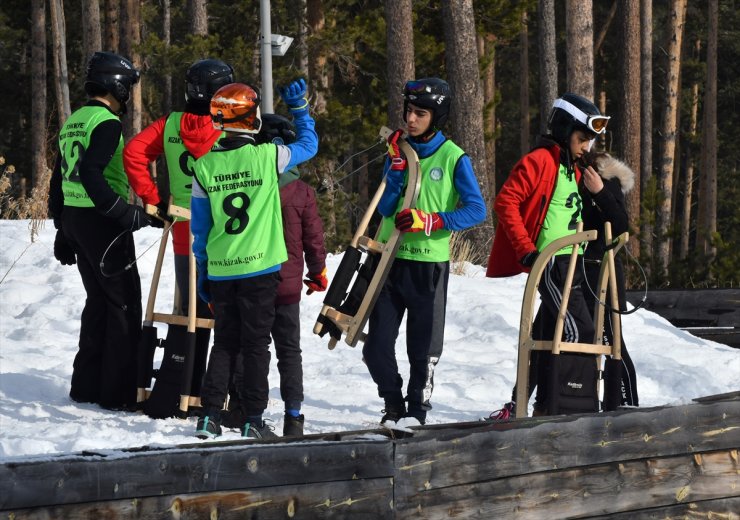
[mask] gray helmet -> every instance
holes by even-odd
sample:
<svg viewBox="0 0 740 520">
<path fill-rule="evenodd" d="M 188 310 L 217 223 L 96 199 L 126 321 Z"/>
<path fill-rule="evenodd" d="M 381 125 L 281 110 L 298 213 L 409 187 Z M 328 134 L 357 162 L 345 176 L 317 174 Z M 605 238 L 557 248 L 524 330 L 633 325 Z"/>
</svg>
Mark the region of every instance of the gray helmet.
<svg viewBox="0 0 740 520">
<path fill-rule="evenodd" d="M 566 93 L 554 101 L 548 120 L 548 126 L 550 133 L 561 146 L 566 147 L 572 133 L 577 130 L 581 130 L 591 137 L 604 133 L 610 117 L 602 115 L 598 108 L 592 102 L 581 96 L 571 93 Z"/>
<path fill-rule="evenodd" d="M 88 63 L 85 90 L 90 95 L 96 95 L 100 89 L 111 94 L 121 105 L 121 114 L 126 113 L 126 104 L 129 100 L 131 88 L 139 81 L 140 73 L 129 60 L 119 55 L 109 52 L 95 52 Z"/>
<path fill-rule="evenodd" d="M 451 95 L 449 86 L 447 82 L 438 78 L 423 78 L 421 79 L 408 81 L 405 85 L 403 90 L 404 104 L 404 112 L 403 117 L 406 122 L 406 114 L 409 103 L 432 111 L 431 129 L 439 129 L 443 127 L 448 118 L 451 104 Z"/>
</svg>

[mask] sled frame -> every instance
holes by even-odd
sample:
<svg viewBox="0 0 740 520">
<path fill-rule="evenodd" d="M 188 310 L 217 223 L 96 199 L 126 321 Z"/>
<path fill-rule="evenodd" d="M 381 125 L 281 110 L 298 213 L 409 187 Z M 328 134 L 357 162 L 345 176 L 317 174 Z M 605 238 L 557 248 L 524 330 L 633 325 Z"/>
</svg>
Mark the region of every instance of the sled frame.
<svg viewBox="0 0 740 520">
<path fill-rule="evenodd" d="M 598 283 L 595 293 L 597 297 L 594 312 L 594 337 L 592 343 L 577 343 L 561 341 L 573 277 L 578 261 L 578 244 L 595 240 L 598 235 L 596 230 L 583 231 L 583 223 L 579 221 L 575 234 L 564 237 L 554 241 L 541 252 L 533 265 L 526 282 L 521 313 L 518 352 L 516 391 L 516 418 L 527 417 L 529 396 L 529 368 L 532 350 L 550 351 L 554 355 L 567 352 L 609 356 L 616 360 L 621 359 L 621 316 L 618 311 L 619 307 L 614 255 L 629 239 L 628 232 L 622 233 L 613 243 L 610 223 L 606 221 L 604 231 L 605 242 L 608 246 L 602 259 Z M 538 294 L 537 290 L 546 265 L 558 250 L 573 244 L 560 308 L 557 317 L 552 341 L 533 340 L 534 305 Z M 612 345 L 603 345 L 604 306 L 599 303 L 606 300 L 607 286 L 610 292 L 610 301 L 613 336 Z"/>
<path fill-rule="evenodd" d="M 194 341 L 196 328 L 214 329 L 214 319 L 197 318 L 197 282 L 196 263 L 192 249 L 193 237 L 192 231 L 188 231 L 190 244 L 188 268 L 189 288 L 187 317 L 181 314 L 181 296 L 176 284 L 172 313 L 162 313 L 154 312 L 154 308 L 169 234 L 174 223 L 166 221 L 161 238 L 144 316 L 143 328 L 154 327 L 155 322 L 171 325 L 177 325 L 186 326 L 189 338 L 193 346 L 187 353 L 190 359 L 186 359 L 181 384 L 181 391 L 179 409 L 180 416 L 186 417 L 190 406 L 201 406 L 200 398 L 189 395 L 192 384 L 192 374 L 194 353 Z M 185 220 L 189 221 L 191 214 L 189 209 L 175 206 L 170 197 L 167 214 L 179 221 Z M 141 403 L 148 398 L 149 392 L 146 387 L 138 386 L 137 391 L 137 402 Z M 146 210 L 148 214 L 156 217 L 157 213 L 156 206 L 147 205 Z"/>
<path fill-rule="evenodd" d="M 386 243 L 376 241 L 382 225 L 379 225 L 374 238 L 367 236 L 368 227 L 386 187 L 386 177 L 384 176 L 361 220 L 350 244 L 367 255 L 380 255 L 380 259 L 356 313 L 352 315 L 343 313 L 332 306 L 324 304 L 319 314 L 332 321 L 345 337 L 345 342 L 350 346 L 355 347 L 359 341 L 365 341 L 366 335 L 363 331 L 388 275 L 405 233 L 395 227 Z M 421 183 L 421 173 L 419 160 L 415 151 L 404 138 L 400 138 L 397 144 L 407 160 L 407 183 L 400 209 L 414 208 L 417 200 Z M 379 132 L 380 138 L 386 140 L 393 132 L 390 128 L 383 126 Z M 318 319 L 312 331 L 316 334 L 321 334 L 324 326 Z M 330 350 L 336 347 L 337 339 L 331 336 L 328 346 Z"/>
</svg>

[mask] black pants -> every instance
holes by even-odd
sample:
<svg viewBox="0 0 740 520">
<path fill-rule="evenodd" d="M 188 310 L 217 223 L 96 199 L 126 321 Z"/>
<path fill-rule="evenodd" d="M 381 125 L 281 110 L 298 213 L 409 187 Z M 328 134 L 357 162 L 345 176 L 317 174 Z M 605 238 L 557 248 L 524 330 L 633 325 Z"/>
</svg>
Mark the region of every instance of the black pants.
<svg viewBox="0 0 740 520">
<path fill-rule="evenodd" d="M 139 274 L 134 263 L 129 270 L 123 268 L 136 258 L 132 232 L 124 232 L 116 222 L 101 215 L 94 208 L 79 208 L 66 206 L 62 215 L 62 224 L 65 236 L 77 255 L 77 264 L 86 292 L 86 299 L 81 318 L 79 349 L 74 361 L 70 395 L 76 401 L 98 403 L 105 408 L 116 408 L 136 403 L 137 371 L 137 349 L 142 326 L 141 290 Z"/>
<path fill-rule="evenodd" d="M 302 353 L 300 343 L 300 303 L 275 306 L 275 318 L 271 333 L 275 346 L 278 370 L 280 375 L 280 392 L 287 409 L 299 409 L 304 398 L 303 387 Z"/>
<path fill-rule="evenodd" d="M 410 371 L 407 392 L 408 408 L 431 409 L 430 399 L 432 394 L 434 369 L 442 353 L 449 272 L 449 262 L 431 263 L 396 259 L 369 318 L 369 332 L 363 348 L 363 355 L 371 375 L 378 388 L 379 396 L 387 400 L 395 401 L 403 398 L 402 391 L 403 379 L 399 373 L 395 350 L 395 344 L 404 314 L 407 310 L 407 353 L 410 365 Z"/>
<path fill-rule="evenodd" d="M 618 394 L 616 400 L 609 392 L 605 393 L 604 406 L 606 410 L 612 410 L 622 405 L 639 406 L 639 400 L 637 390 L 637 377 L 635 368 L 624 342 L 624 330 L 622 330 L 621 353 L 621 361 L 613 363 L 608 360 L 605 366 L 604 378 L 608 389 L 611 385 L 609 381 L 619 373 Z M 588 308 L 595 313 L 596 296 L 594 292 L 596 291 L 601 267 L 600 263 L 586 261 L 585 268 L 588 285 L 584 292 Z M 615 267 L 617 281 L 618 297 L 620 310 L 626 310 L 626 296 L 624 292 L 625 287 L 623 266 L 620 260 L 616 258 Z M 605 308 L 603 336 L 604 345 L 613 345 L 613 329 L 610 308 Z M 611 291 L 607 290 L 606 302 L 611 303 Z"/>
<path fill-rule="evenodd" d="M 267 407 L 269 391 L 268 377 L 270 358 L 270 335 L 275 315 L 275 299 L 280 277 L 278 272 L 255 277 L 209 282 L 215 313 L 214 345 L 211 351 L 202 392 L 202 402 L 206 415 L 218 416 L 226 398 L 233 368 L 240 353 L 242 357 L 243 379 L 239 394 L 242 411 L 246 416 L 260 416 Z"/>
<path fill-rule="evenodd" d="M 538 340 L 549 341 L 553 340 L 556 320 L 561 305 L 570 256 L 570 254 L 554 256 L 548 264 L 538 287 L 541 303 L 533 324 L 533 339 Z M 583 293 L 583 272 L 577 268 L 572 281 L 561 341 L 591 343 L 594 338 L 593 321 Z M 545 351 L 532 351 L 530 363 L 528 393 L 530 397 L 536 385 L 537 389 L 534 406 L 535 410 L 544 412 L 547 408 L 550 353 Z M 513 394 L 515 400 L 516 387 Z"/>
</svg>

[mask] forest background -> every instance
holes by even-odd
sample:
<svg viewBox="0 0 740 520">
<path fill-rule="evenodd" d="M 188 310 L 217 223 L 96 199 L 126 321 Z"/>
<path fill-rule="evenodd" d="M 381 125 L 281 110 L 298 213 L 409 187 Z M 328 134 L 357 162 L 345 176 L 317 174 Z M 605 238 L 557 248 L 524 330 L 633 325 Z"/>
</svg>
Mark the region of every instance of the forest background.
<svg viewBox="0 0 740 520">
<path fill-rule="evenodd" d="M 627 202 L 631 221 L 631 249 L 649 275 L 649 287 L 725 287 L 740 284 L 740 173 L 740 123 L 736 106 L 740 83 L 740 6 L 733 0 L 417 0 L 271 0 L 271 31 L 296 39 L 285 55 L 272 57 L 273 84 L 277 87 L 300 75 L 308 79 L 311 107 L 320 138 L 319 155 L 301 169 L 305 179 L 316 187 L 329 250 L 343 250 L 382 176 L 384 146 L 377 137 L 380 126 L 402 127 L 402 86 L 407 79 L 436 76 L 449 80 L 453 94 L 452 115 L 445 132 L 470 154 L 490 212 L 485 223 L 455 238 L 456 254 L 484 266 L 496 223 L 491 201 L 517 159 L 531 148 L 545 128 L 550 105 L 558 95 L 569 90 L 594 100 L 612 119 L 600 146 L 627 163 L 638 176 Z M 237 80 L 260 86 L 260 2 L 256 0 L 3 0 L 0 8 L 0 212 L 3 218 L 45 219 L 49 173 L 57 153 L 56 136 L 61 122 L 85 101 L 83 85 L 87 59 L 96 50 L 114 51 L 131 58 L 143 74 L 123 123 L 126 140 L 160 116 L 184 106 L 184 72 L 193 61 L 214 56 L 234 65 Z M 635 269 L 629 282 L 635 287 L 644 283 Z M 288 113 L 275 94 L 275 113 Z M 161 163 L 151 174 L 161 179 L 164 171 Z"/>
</svg>

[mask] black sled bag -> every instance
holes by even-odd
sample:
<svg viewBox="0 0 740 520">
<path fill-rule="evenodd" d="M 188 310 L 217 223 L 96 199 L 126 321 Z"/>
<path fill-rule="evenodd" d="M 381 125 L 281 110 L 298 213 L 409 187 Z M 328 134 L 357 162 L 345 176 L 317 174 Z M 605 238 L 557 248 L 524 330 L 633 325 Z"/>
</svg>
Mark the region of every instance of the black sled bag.
<svg viewBox="0 0 740 520">
<path fill-rule="evenodd" d="M 599 411 L 598 388 L 598 371 L 595 356 L 590 354 L 563 353 L 551 356 L 551 362 L 548 398 L 548 412 L 553 415 L 560 414 L 593 413 Z"/>
<path fill-rule="evenodd" d="M 151 393 L 143 405 L 144 413 L 155 419 L 172 417 L 180 415 L 180 397 L 183 390 L 183 374 L 188 345 L 189 337 L 186 326 L 176 325 L 169 325 L 167 335 L 163 342 L 164 354 L 160 368 L 155 373 L 155 381 Z M 201 384 L 205 370 L 210 331 L 206 329 L 196 329 L 196 340 L 193 370 L 190 392 L 190 396 L 200 396 Z"/>
</svg>

